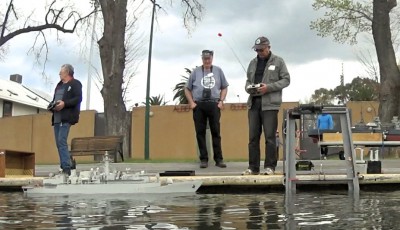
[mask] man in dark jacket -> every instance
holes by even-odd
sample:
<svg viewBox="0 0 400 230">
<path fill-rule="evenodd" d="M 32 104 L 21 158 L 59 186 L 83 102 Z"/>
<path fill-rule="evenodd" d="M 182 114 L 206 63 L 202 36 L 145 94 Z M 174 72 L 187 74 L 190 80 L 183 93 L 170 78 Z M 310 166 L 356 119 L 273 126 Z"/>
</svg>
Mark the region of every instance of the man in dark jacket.
<svg viewBox="0 0 400 230">
<path fill-rule="evenodd" d="M 61 168 L 63 173 L 69 175 L 71 174 L 71 160 L 67 142 L 70 126 L 75 124 L 79 121 L 80 107 L 82 99 L 82 85 L 80 81 L 74 78 L 74 69 L 72 65 L 68 64 L 63 64 L 59 73 L 60 77 L 60 80 L 55 89 L 53 101 L 49 106 L 49 110 L 53 112 L 52 120 L 52 124 L 54 127 L 55 140 L 59 155 Z"/>
</svg>

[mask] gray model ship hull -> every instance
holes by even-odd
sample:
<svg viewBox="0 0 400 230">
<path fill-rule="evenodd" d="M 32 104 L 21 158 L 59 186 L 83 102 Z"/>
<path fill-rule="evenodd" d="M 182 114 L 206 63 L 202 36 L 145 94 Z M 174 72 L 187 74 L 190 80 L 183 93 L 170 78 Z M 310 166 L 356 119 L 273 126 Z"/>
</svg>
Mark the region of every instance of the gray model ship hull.
<svg viewBox="0 0 400 230">
<path fill-rule="evenodd" d="M 159 182 L 137 183 L 130 183 L 125 181 L 123 182 L 119 181 L 96 184 L 67 184 L 49 185 L 40 187 L 28 186 L 24 186 L 23 189 L 24 193 L 29 195 L 32 194 L 56 194 L 63 195 L 84 194 L 88 195 L 103 194 L 165 194 L 188 193 L 195 193 L 201 185 L 202 181 L 197 180 L 195 181 L 175 182 L 173 183 L 163 185 Z"/>
</svg>

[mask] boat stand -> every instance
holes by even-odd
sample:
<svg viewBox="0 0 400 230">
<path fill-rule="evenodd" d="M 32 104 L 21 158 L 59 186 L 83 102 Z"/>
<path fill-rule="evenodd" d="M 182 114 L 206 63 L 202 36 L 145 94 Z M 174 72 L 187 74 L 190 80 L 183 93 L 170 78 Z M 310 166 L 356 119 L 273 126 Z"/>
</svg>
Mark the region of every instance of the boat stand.
<svg viewBox="0 0 400 230">
<path fill-rule="evenodd" d="M 326 107 L 315 105 L 310 105 L 306 104 L 289 110 L 286 113 L 286 146 L 284 168 L 285 183 L 286 195 L 289 196 L 296 193 L 296 184 L 330 184 L 347 183 L 349 192 L 352 192 L 357 198 L 359 194 L 359 183 L 358 172 L 356 172 L 356 158 L 352 138 L 349 113 L 347 107 Z M 299 178 L 296 173 L 295 134 L 296 133 L 295 126 L 296 120 L 301 118 L 301 115 L 306 114 L 326 114 L 324 113 L 335 114 L 339 114 L 342 132 L 346 169 L 347 173 L 345 177 L 343 176 L 332 177 L 332 179 L 328 179 L 325 177 L 320 177 L 317 179 L 305 179 L 308 177 Z"/>
</svg>

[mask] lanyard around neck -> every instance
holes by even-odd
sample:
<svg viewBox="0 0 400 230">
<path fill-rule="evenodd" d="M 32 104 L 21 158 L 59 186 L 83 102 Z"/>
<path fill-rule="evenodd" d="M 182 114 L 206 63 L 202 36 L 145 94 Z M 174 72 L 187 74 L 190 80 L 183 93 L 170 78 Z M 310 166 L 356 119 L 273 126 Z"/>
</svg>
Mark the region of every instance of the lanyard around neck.
<svg viewBox="0 0 400 230">
<path fill-rule="evenodd" d="M 204 72 L 204 67 L 202 64 L 202 74 L 204 78 L 205 76 L 204 74 L 205 70 Z M 211 65 L 210 69 L 210 73 L 214 72 L 213 71 L 213 66 Z"/>
</svg>

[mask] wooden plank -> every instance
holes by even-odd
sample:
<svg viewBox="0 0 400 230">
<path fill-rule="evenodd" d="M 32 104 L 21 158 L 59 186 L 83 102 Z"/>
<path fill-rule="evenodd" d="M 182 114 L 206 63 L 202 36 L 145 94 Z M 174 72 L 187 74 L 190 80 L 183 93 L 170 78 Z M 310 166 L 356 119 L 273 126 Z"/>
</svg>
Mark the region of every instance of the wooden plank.
<svg viewBox="0 0 400 230">
<path fill-rule="evenodd" d="M 122 136 L 100 136 L 98 137 L 89 137 L 77 138 L 73 138 L 71 144 L 71 150 L 86 150 L 105 149 L 116 149 L 122 144 L 123 140 L 122 141 Z"/>
<path fill-rule="evenodd" d="M 35 155 L 33 152 L 29 152 L 9 150 L 4 149 L 0 151 L 0 177 L 6 177 L 12 175 L 18 175 L 35 176 Z"/>
<path fill-rule="evenodd" d="M 355 141 L 382 141 L 382 133 L 352 133 L 352 140 Z M 331 142 L 338 141 L 343 141 L 342 133 L 323 133 L 323 141 Z"/>
<path fill-rule="evenodd" d="M 88 149 L 88 141 L 86 140 L 82 140 L 75 138 L 71 141 L 71 149 L 75 150 L 76 149 L 80 150 L 84 150 Z"/>
<path fill-rule="evenodd" d="M 400 141 L 353 141 L 353 145 L 356 146 L 375 147 L 379 147 L 384 146 L 389 147 L 387 146 L 396 147 L 400 146 Z M 320 146 L 341 146 L 343 145 L 343 141 L 322 141 L 317 144 Z"/>
<path fill-rule="evenodd" d="M 78 156 L 99 155 L 103 155 L 108 150 L 109 154 L 114 156 L 114 160 L 117 161 L 117 153 L 122 151 L 123 136 L 95 136 L 93 137 L 87 137 L 73 138 L 71 144 L 71 148 L 70 152 L 72 156 Z M 123 157 L 121 153 L 121 157 L 123 161 Z"/>
</svg>

